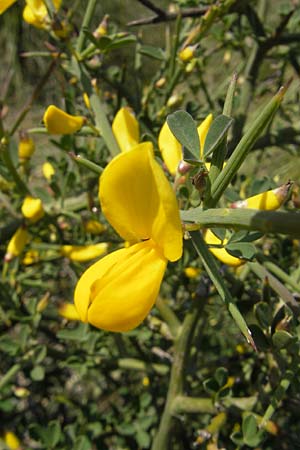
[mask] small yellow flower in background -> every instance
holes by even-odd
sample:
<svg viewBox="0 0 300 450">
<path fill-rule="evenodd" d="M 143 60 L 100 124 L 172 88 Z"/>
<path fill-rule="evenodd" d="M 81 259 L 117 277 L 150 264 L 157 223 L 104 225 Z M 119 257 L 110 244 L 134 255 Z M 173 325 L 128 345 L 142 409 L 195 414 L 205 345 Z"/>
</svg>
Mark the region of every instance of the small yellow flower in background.
<svg viewBox="0 0 300 450">
<path fill-rule="evenodd" d="M 58 312 L 60 316 L 66 319 L 71 320 L 80 320 L 80 318 L 76 308 L 74 304 L 72 303 L 61 303 L 58 308 Z"/>
<path fill-rule="evenodd" d="M 22 263 L 25 265 L 30 265 L 35 263 L 39 261 L 39 254 L 37 250 L 30 250 L 26 252 L 23 258 Z"/>
<path fill-rule="evenodd" d="M 19 227 L 10 240 L 8 245 L 7 248 L 5 256 L 5 261 L 10 261 L 15 257 L 19 256 L 22 252 L 29 239 L 29 234 L 26 228 L 27 227 L 22 226 L 20 227 Z"/>
<path fill-rule="evenodd" d="M 21 130 L 20 134 L 19 139 L 20 137 L 18 148 L 18 155 L 20 160 L 23 161 L 28 159 L 31 157 L 35 150 L 35 145 L 33 139 L 28 136 L 27 132 Z"/>
<path fill-rule="evenodd" d="M 88 108 L 86 109 L 91 109 L 90 100 L 88 95 L 85 91 L 83 94 L 83 98 L 85 105 Z"/>
<path fill-rule="evenodd" d="M 0 0 L 0 15 L 4 13 L 8 8 L 14 4 L 17 0 Z"/>
<path fill-rule="evenodd" d="M 30 222 L 35 223 L 43 217 L 45 213 L 44 210 L 42 202 L 39 198 L 34 198 L 30 196 L 26 196 L 23 202 L 21 209 L 23 216 L 30 221 Z"/>
<path fill-rule="evenodd" d="M 158 139 L 158 145 L 167 168 L 172 175 L 176 174 L 178 166 L 183 157 L 182 151 L 182 147 L 171 131 L 166 121 L 160 131 Z M 197 128 L 200 142 L 199 157 L 203 160 L 203 154 L 204 146 L 207 134 L 213 119 L 212 114 L 209 114 L 204 120 Z M 209 168 L 208 162 L 207 167 Z"/>
<path fill-rule="evenodd" d="M 11 431 L 5 431 L 4 434 L 3 438 L 4 442 L 9 449 L 12 450 L 16 450 L 20 449 L 21 444 L 17 436 Z"/>
<path fill-rule="evenodd" d="M 46 28 L 50 20 L 47 9 L 43 0 L 26 0 L 26 4 L 23 11 L 23 17 L 24 21 L 38 28 Z M 62 0 L 53 0 L 53 5 L 57 11 L 60 7 Z"/>
<path fill-rule="evenodd" d="M 184 269 L 184 273 L 188 278 L 193 279 L 197 277 L 200 273 L 202 271 L 198 268 L 192 267 L 188 267 Z"/>
<path fill-rule="evenodd" d="M 58 135 L 72 134 L 76 132 L 81 129 L 85 121 L 85 118 L 81 116 L 77 116 L 71 115 L 53 105 L 50 105 L 45 112 L 43 118 L 47 131 L 51 134 L 60 134 Z"/>
<path fill-rule="evenodd" d="M 222 248 L 211 248 L 209 249 L 212 254 L 223 263 L 230 266 L 235 267 L 242 265 L 245 261 L 239 258 L 232 256 L 225 248 L 221 247 Z M 208 229 L 205 233 L 204 238 L 207 244 L 210 245 L 225 245 L 228 241 L 228 239 L 220 240 L 212 231 Z"/>
<path fill-rule="evenodd" d="M 144 387 L 148 387 L 150 384 L 150 380 L 148 376 L 145 376 L 144 378 L 143 376 L 142 383 Z"/>
<path fill-rule="evenodd" d="M 55 170 L 53 166 L 50 162 L 45 162 L 42 167 L 42 171 L 45 178 L 49 181 L 51 181 L 52 178 L 55 173 Z"/>
<path fill-rule="evenodd" d="M 195 56 L 195 52 L 197 47 L 197 45 L 193 45 L 195 46 L 188 46 L 181 50 L 178 55 L 180 60 L 184 62 L 189 62 Z"/>
<path fill-rule="evenodd" d="M 93 235 L 98 235 L 102 233 L 106 230 L 106 226 L 96 220 L 89 220 L 84 223 L 85 232 L 90 233 Z"/>
<path fill-rule="evenodd" d="M 266 191 L 243 200 L 237 201 L 231 204 L 231 208 L 246 208 L 264 210 L 275 210 L 279 208 L 287 199 L 289 195 L 290 189 L 292 184 L 293 183 L 289 182 L 275 189 Z"/>
<path fill-rule="evenodd" d="M 102 36 L 105 36 L 107 33 L 108 27 L 108 23 L 109 15 L 106 14 L 103 18 L 102 20 L 93 34 L 96 39 L 98 39 Z"/>
<path fill-rule="evenodd" d="M 122 152 L 130 150 L 139 143 L 140 136 L 139 131 L 139 124 L 135 117 L 133 111 L 128 107 L 122 107 L 117 113 L 113 121 L 112 125 L 112 129 L 115 137 Z"/>
<path fill-rule="evenodd" d="M 101 243 L 81 246 L 71 245 L 63 245 L 61 248 L 61 254 L 66 257 L 73 261 L 82 262 L 88 261 L 99 257 L 107 253 L 108 243 Z"/>
<path fill-rule="evenodd" d="M 175 195 L 159 164 L 155 161 L 152 143 L 146 142 L 137 146 L 129 152 L 121 153 L 112 160 L 104 170 L 100 179 L 99 197 L 103 212 L 107 219 L 125 241 L 137 242 L 133 245 L 113 252 L 91 266 L 83 273 L 76 286 L 74 297 L 76 307 L 82 321 L 103 329 L 117 332 L 128 331 L 138 326 L 150 311 L 157 297 L 168 260 L 175 261 L 182 256 L 182 231 L 177 202 Z"/>
</svg>

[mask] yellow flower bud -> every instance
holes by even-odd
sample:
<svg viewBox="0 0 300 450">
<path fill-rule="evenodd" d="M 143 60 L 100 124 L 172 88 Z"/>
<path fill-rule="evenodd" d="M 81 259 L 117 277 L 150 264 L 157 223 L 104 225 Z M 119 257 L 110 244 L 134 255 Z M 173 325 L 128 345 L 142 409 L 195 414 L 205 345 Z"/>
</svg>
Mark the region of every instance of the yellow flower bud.
<svg viewBox="0 0 300 450">
<path fill-rule="evenodd" d="M 200 269 L 198 268 L 192 267 L 188 267 L 184 269 L 184 273 L 186 276 L 187 277 L 191 279 L 196 278 L 200 273 Z"/>
<path fill-rule="evenodd" d="M 4 13 L 8 8 L 14 4 L 17 0 L 1 0 L 0 3 L 0 15 Z"/>
<path fill-rule="evenodd" d="M 14 395 L 19 398 L 25 398 L 29 396 L 30 395 L 30 391 L 26 388 L 22 387 L 15 387 L 14 390 Z"/>
<path fill-rule="evenodd" d="M 102 36 L 104 36 L 107 34 L 108 24 L 109 15 L 105 15 L 104 17 L 97 28 L 94 32 L 93 34 L 96 39 L 98 39 Z"/>
<path fill-rule="evenodd" d="M 144 387 L 148 387 L 150 385 L 150 381 L 149 377 L 145 376 L 144 378 L 143 376 L 142 383 Z"/>
<path fill-rule="evenodd" d="M 20 442 L 17 436 L 11 431 L 5 431 L 4 434 L 4 441 L 7 447 L 11 450 L 16 450 L 20 449 Z"/>
<path fill-rule="evenodd" d="M 33 139 L 29 137 L 27 133 L 25 131 L 21 131 L 23 132 L 20 132 L 20 138 L 18 148 L 18 155 L 20 159 L 21 160 L 25 160 L 30 158 L 34 152 L 35 150 L 35 145 Z"/>
<path fill-rule="evenodd" d="M 36 311 L 40 313 L 45 310 L 49 303 L 50 294 L 51 293 L 47 292 L 46 293 L 39 301 L 36 308 Z"/>
<path fill-rule="evenodd" d="M 241 259 L 233 256 L 223 247 L 219 247 L 221 248 L 210 248 L 211 253 L 224 264 L 234 267 L 238 267 L 245 262 Z M 205 233 L 204 238 L 205 240 L 208 245 L 225 245 L 228 241 L 228 239 L 224 239 L 224 241 L 221 241 L 212 231 L 208 229 Z"/>
<path fill-rule="evenodd" d="M 246 208 L 264 210 L 275 210 L 279 208 L 287 199 L 289 195 L 291 184 L 293 183 L 289 182 L 275 189 L 267 191 L 261 193 L 240 201 L 237 201 L 231 204 L 231 208 Z"/>
<path fill-rule="evenodd" d="M 38 198 L 34 198 L 30 196 L 26 196 L 23 202 L 21 209 L 23 216 L 31 222 L 34 223 L 41 219 L 44 215 L 44 211 L 42 201 Z"/>
<path fill-rule="evenodd" d="M 80 320 L 80 318 L 76 308 L 74 304 L 68 303 L 62 303 L 58 308 L 58 312 L 60 316 L 66 319 L 71 320 Z"/>
<path fill-rule="evenodd" d="M 85 231 L 94 235 L 98 235 L 102 233 L 106 230 L 106 226 L 99 222 L 95 220 L 88 220 L 84 225 Z"/>
<path fill-rule="evenodd" d="M 89 97 L 88 95 L 85 91 L 83 94 L 83 98 L 85 105 L 88 108 L 86 109 L 91 109 L 91 107 Z"/>
<path fill-rule="evenodd" d="M 50 20 L 47 9 L 43 1 L 44 0 L 26 0 L 26 4 L 23 13 L 23 17 L 24 21 L 38 28 L 47 28 L 50 22 Z M 56 10 L 60 9 L 61 1 L 63 0 L 53 0 L 53 3 Z"/>
<path fill-rule="evenodd" d="M 27 230 L 26 227 L 22 226 L 20 227 L 19 227 L 10 240 L 6 251 L 5 257 L 5 261 L 10 261 L 15 257 L 19 256 L 22 252 L 25 246 L 29 239 L 29 235 Z"/>
<path fill-rule="evenodd" d="M 61 248 L 61 254 L 66 257 L 73 261 L 82 262 L 88 261 L 99 257 L 107 253 L 108 243 L 102 242 L 104 243 L 100 243 L 91 245 L 80 246 L 72 245 L 63 245 Z"/>
<path fill-rule="evenodd" d="M 188 46 L 181 50 L 178 55 L 180 60 L 184 62 L 188 62 L 194 57 L 197 46 Z"/>
<path fill-rule="evenodd" d="M 81 129 L 85 121 L 85 118 L 81 116 L 77 116 L 71 115 L 53 105 L 50 105 L 45 112 L 43 118 L 47 131 L 51 134 L 59 134 L 63 135 L 68 134 L 72 134 L 76 132 Z"/>
<path fill-rule="evenodd" d="M 30 265 L 35 263 L 38 262 L 39 258 L 39 254 L 37 250 L 30 250 L 26 252 L 22 261 L 23 264 L 26 265 Z"/>
<path fill-rule="evenodd" d="M 170 108 L 174 108 L 175 106 L 179 106 L 181 104 L 183 99 L 182 95 L 174 94 L 170 96 L 167 102 L 167 106 Z"/>
<path fill-rule="evenodd" d="M 45 162 L 42 167 L 42 171 L 45 178 L 49 181 L 51 181 L 52 178 L 55 173 L 55 170 L 53 166 L 50 162 Z"/>
</svg>

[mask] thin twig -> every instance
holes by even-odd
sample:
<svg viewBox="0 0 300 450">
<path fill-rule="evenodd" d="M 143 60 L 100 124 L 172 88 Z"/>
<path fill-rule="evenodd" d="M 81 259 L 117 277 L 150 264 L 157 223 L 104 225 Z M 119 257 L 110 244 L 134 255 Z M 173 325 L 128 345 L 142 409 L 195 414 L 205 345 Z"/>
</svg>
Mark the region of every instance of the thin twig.
<svg viewBox="0 0 300 450">
<path fill-rule="evenodd" d="M 188 8 L 181 10 L 177 12 L 164 12 L 164 14 L 157 14 L 157 15 L 144 18 L 135 20 L 128 23 L 127 22 L 127 26 L 137 26 L 142 25 L 155 24 L 164 22 L 175 21 L 179 15 L 183 18 L 188 18 L 201 17 L 207 12 L 208 8 L 198 8 Z"/>
</svg>

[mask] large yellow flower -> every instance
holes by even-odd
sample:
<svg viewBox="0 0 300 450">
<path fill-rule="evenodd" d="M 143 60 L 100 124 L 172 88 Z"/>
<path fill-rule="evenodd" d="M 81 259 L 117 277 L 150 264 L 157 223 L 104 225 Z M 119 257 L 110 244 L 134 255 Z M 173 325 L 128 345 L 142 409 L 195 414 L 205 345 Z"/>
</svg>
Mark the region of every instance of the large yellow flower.
<svg viewBox="0 0 300 450">
<path fill-rule="evenodd" d="M 183 157 L 182 152 L 182 147 L 171 131 L 166 121 L 160 131 L 158 139 L 158 145 L 162 155 L 162 157 L 166 165 L 168 170 L 172 175 L 176 174 L 178 166 Z M 213 119 L 212 114 L 209 114 L 204 120 L 197 128 L 200 142 L 199 157 L 203 160 L 203 154 L 204 146 L 207 134 Z"/>
<path fill-rule="evenodd" d="M 148 142 L 138 145 L 128 152 L 122 153 L 115 157 L 108 165 L 101 176 L 99 194 L 102 210 L 111 224 L 125 241 L 130 241 L 134 245 L 113 252 L 91 266 L 81 277 L 75 289 L 75 304 L 82 321 L 89 322 L 99 328 L 116 332 L 131 330 L 142 322 L 155 302 L 168 260 L 175 261 L 182 256 L 182 231 L 176 197 L 159 164 L 155 161 L 152 144 Z"/>
<path fill-rule="evenodd" d="M 139 125 L 131 108 L 127 107 L 122 107 L 117 113 L 113 121 L 112 125 L 112 129 L 115 137 L 122 152 L 130 150 L 139 143 L 140 138 Z"/>
<path fill-rule="evenodd" d="M 24 21 L 25 21 L 31 25 L 35 26 L 37 28 L 45 28 L 50 19 L 49 18 L 47 9 L 44 2 L 41 0 L 26 0 L 26 5 L 23 11 L 23 17 Z M 59 10 L 62 0 L 53 0 L 53 3 L 56 10 Z"/>
</svg>

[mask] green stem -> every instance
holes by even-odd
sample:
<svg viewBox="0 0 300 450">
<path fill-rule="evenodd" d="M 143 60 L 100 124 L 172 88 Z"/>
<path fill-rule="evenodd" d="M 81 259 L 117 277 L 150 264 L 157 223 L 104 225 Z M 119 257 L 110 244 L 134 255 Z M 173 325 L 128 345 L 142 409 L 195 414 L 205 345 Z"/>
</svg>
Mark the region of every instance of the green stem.
<svg viewBox="0 0 300 450">
<path fill-rule="evenodd" d="M 100 176 L 103 171 L 103 169 L 102 167 L 87 159 L 82 157 L 81 155 L 77 155 L 71 152 L 69 154 L 73 161 L 75 161 L 77 164 L 82 166 L 90 170 L 96 174 Z"/>
<path fill-rule="evenodd" d="M 267 261 L 264 258 L 263 262 L 263 265 L 274 275 L 278 277 L 282 281 L 287 284 L 293 289 L 297 292 L 300 293 L 300 287 L 298 283 L 285 272 L 279 267 L 275 264 L 273 262 Z"/>
<path fill-rule="evenodd" d="M 156 301 L 156 306 L 158 309 L 160 314 L 167 324 L 173 337 L 176 338 L 177 335 L 181 326 L 181 324 L 178 318 L 173 311 L 168 305 L 165 300 L 164 300 L 159 296 Z"/>
<path fill-rule="evenodd" d="M 110 124 L 105 113 L 105 109 L 103 104 L 102 104 L 98 95 L 94 93 L 90 97 L 90 102 L 92 110 L 94 111 L 95 117 L 96 126 L 103 138 L 112 156 L 115 156 L 120 153 L 120 149 L 112 131 L 111 125 Z"/>
<path fill-rule="evenodd" d="M 215 227 L 251 230 L 257 230 L 266 233 L 277 233 L 300 237 L 300 214 L 296 212 L 265 211 L 252 209 L 239 209 L 223 208 L 203 210 L 199 207 L 185 211 L 181 211 L 181 219 L 186 222 L 192 222 L 198 224 L 199 228 L 206 228 Z M 195 225 L 191 225 L 191 229 L 195 229 Z M 185 229 L 189 229 L 188 223 Z"/>
<path fill-rule="evenodd" d="M 89 0 L 87 6 L 80 30 L 77 42 L 76 49 L 79 54 L 80 54 L 83 49 L 85 40 L 85 35 L 84 30 L 88 28 L 89 28 L 93 18 L 94 12 L 97 2 L 97 0 Z"/>
<path fill-rule="evenodd" d="M 21 367 L 21 365 L 19 364 L 15 364 L 15 365 L 11 367 L 1 379 L 0 382 L 0 390 L 8 383 L 12 380 L 19 371 Z"/>
<path fill-rule="evenodd" d="M 146 371 L 150 369 L 157 373 L 161 375 L 165 375 L 169 372 L 169 367 L 166 365 L 153 363 L 149 363 L 133 358 L 120 358 L 117 362 L 119 368 L 140 371 Z"/>
<path fill-rule="evenodd" d="M 20 193 L 20 194 L 24 195 L 26 194 L 31 195 L 30 189 L 28 187 L 25 183 L 21 178 L 16 169 L 13 163 L 10 155 L 9 146 L 9 141 L 5 139 L 2 139 L 0 146 L 0 148 L 3 160 L 6 166 L 15 182 L 17 188 Z"/>
<path fill-rule="evenodd" d="M 207 207 L 214 207 L 238 170 L 244 161 L 249 152 L 262 132 L 273 117 L 280 105 L 287 88 L 287 86 L 280 89 L 280 90 L 263 109 L 262 111 L 252 123 L 240 141 L 223 169 L 211 187 L 210 197 L 207 200 Z"/>
<path fill-rule="evenodd" d="M 212 400 L 209 398 L 195 398 L 182 395 L 178 395 L 174 400 L 172 406 L 174 416 L 175 415 L 185 413 L 196 413 L 215 414 L 216 410 Z"/>
<path fill-rule="evenodd" d="M 216 261 L 212 254 L 210 252 L 200 232 L 195 232 L 191 232 L 192 242 L 197 253 L 201 258 L 207 273 L 211 279 L 221 298 L 226 305 L 236 324 L 251 346 L 256 350 L 256 347 L 254 342 L 250 331 L 243 317 L 234 303 L 230 292 L 225 284 Z"/>
<path fill-rule="evenodd" d="M 175 342 L 174 355 L 174 359 L 172 367 L 169 386 L 166 403 L 157 434 L 153 442 L 151 449 L 154 450 L 167 450 L 169 446 L 171 434 L 171 430 L 173 419 L 173 403 L 177 396 L 182 394 L 183 388 L 183 379 L 185 363 L 189 348 L 190 343 L 198 320 L 201 309 L 198 304 L 194 304 L 193 307 L 186 315 L 180 331 Z M 204 301 L 200 305 L 203 308 Z"/>
</svg>

